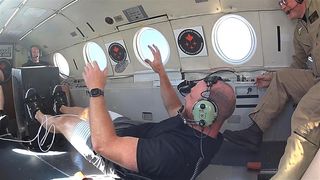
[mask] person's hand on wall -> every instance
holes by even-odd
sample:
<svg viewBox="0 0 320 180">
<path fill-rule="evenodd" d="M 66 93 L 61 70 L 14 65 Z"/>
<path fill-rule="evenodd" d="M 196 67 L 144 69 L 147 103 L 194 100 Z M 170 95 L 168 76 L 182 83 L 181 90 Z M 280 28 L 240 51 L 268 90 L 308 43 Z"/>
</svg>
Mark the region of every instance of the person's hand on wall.
<svg viewBox="0 0 320 180">
<path fill-rule="evenodd" d="M 255 83 L 258 88 L 267 88 L 270 84 L 273 77 L 273 73 L 271 72 L 266 72 L 268 73 L 263 73 L 263 74 L 256 77 L 256 81 Z"/>
<path fill-rule="evenodd" d="M 88 89 L 90 90 L 94 88 L 104 89 L 106 83 L 108 71 L 107 73 L 107 66 L 104 70 L 100 70 L 100 69 L 96 61 L 91 62 L 93 63 L 88 63 L 85 67 L 84 69 L 83 76 L 84 79 Z"/>
</svg>

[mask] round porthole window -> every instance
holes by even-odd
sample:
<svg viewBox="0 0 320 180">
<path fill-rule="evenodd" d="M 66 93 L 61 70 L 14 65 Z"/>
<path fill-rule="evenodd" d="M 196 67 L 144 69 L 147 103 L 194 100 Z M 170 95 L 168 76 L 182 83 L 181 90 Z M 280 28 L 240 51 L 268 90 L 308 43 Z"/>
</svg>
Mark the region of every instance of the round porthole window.
<svg viewBox="0 0 320 180">
<path fill-rule="evenodd" d="M 59 68 L 59 73 L 61 77 L 65 79 L 69 77 L 70 71 L 68 63 L 65 57 L 60 53 L 55 53 L 53 56 L 54 67 L 55 66 Z"/>
<path fill-rule="evenodd" d="M 212 30 L 212 41 L 214 50 L 219 57 L 224 61 L 230 64 L 239 65 L 237 64 L 242 64 L 250 60 L 254 53 L 255 53 L 257 41 L 255 32 L 250 23 L 244 18 L 238 15 L 225 15 L 219 19 L 215 24 Z"/>
<path fill-rule="evenodd" d="M 151 67 L 143 60 L 148 59 L 152 61 L 153 61 L 153 55 L 149 48 L 148 49 L 148 45 L 153 45 L 153 44 L 158 47 L 159 51 L 160 51 L 163 64 L 164 65 L 168 62 L 170 54 L 170 49 L 168 41 L 166 39 L 161 32 L 153 28 L 148 27 L 144 27 L 137 32 L 134 37 L 133 44 L 135 54 L 140 63 L 144 66 L 151 69 Z"/>
<path fill-rule="evenodd" d="M 100 69 L 103 70 L 107 67 L 107 61 L 106 56 L 103 50 L 97 43 L 93 42 L 89 42 L 85 44 L 83 51 L 84 58 L 87 64 L 89 62 L 97 61 L 98 64 Z"/>
</svg>

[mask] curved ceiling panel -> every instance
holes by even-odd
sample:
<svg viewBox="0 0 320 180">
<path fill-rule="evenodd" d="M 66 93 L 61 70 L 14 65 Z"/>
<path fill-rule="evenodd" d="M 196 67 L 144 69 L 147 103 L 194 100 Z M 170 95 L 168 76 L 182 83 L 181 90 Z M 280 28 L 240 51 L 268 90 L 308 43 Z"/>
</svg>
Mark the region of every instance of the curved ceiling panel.
<svg viewBox="0 0 320 180">
<path fill-rule="evenodd" d="M 28 46 L 31 44 L 36 44 L 42 47 L 42 48 L 46 53 L 50 53 L 58 50 L 78 43 L 84 40 L 84 38 L 81 34 L 77 29 L 68 19 L 61 15 L 58 15 L 46 22 L 46 25 L 41 26 L 35 30 L 30 33 L 20 44 L 24 44 Z"/>
</svg>

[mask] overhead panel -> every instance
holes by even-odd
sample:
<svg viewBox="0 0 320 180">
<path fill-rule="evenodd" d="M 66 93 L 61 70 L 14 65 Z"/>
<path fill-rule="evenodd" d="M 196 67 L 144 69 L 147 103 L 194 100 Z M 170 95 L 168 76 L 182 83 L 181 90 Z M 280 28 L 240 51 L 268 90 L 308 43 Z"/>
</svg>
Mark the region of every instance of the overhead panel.
<svg viewBox="0 0 320 180">
<path fill-rule="evenodd" d="M 114 27 L 120 23 L 127 23 L 127 21 L 123 19 L 123 15 L 121 11 L 123 6 L 126 4 L 118 1 L 113 6 L 112 1 L 104 1 L 98 0 L 96 1 L 79 1 L 71 6 L 63 12 L 64 16 L 65 16 L 73 22 L 75 26 L 79 27 L 85 36 L 89 39 L 94 38 L 108 34 L 116 32 L 118 30 Z M 107 16 L 108 17 L 110 21 L 106 20 Z M 128 1 L 128 4 L 130 4 L 131 1 Z"/>
<path fill-rule="evenodd" d="M 259 0 L 240 0 L 242 1 L 236 0 L 220 0 L 221 4 L 222 12 L 228 13 L 241 11 L 264 10 L 270 10 L 279 9 L 278 1 L 277 0 L 273 1 Z"/>
<path fill-rule="evenodd" d="M 168 15 L 169 19 L 174 19 L 178 18 L 198 15 L 203 14 L 217 13 L 221 11 L 220 5 L 220 1 L 218 0 L 212 0 L 208 1 L 204 0 L 176 0 L 172 1 L 169 0 L 157 1 L 156 6 L 154 1 L 146 0 L 142 1 L 139 1 L 139 4 L 142 4 L 144 9 L 146 13 L 149 17 L 152 17 L 165 14 Z"/>
<path fill-rule="evenodd" d="M 53 18 L 49 20 L 44 24 L 35 30 L 30 33 L 22 42 L 22 43 L 27 42 L 25 43 L 31 42 L 37 44 L 38 44 L 43 47 L 44 46 L 48 46 L 46 47 L 48 48 L 44 49 L 47 53 L 51 53 L 60 49 L 62 49 L 72 45 L 80 42 L 84 39 L 83 37 L 78 35 L 73 37 L 69 34 L 73 32 L 77 31 L 75 26 L 66 18 L 60 15 L 58 15 Z"/>
<path fill-rule="evenodd" d="M 144 20 L 148 18 L 148 16 L 144 10 L 142 5 L 138 5 L 138 6 L 133 7 L 123 10 L 123 12 L 126 17 L 130 23 L 138 21 Z"/>
<path fill-rule="evenodd" d="M 26 5 L 30 7 L 37 8 L 45 9 L 50 10 L 48 9 L 54 10 L 58 10 L 64 6 L 65 5 L 72 1 L 73 0 L 28 0 Z"/>
<path fill-rule="evenodd" d="M 22 1 L 23 0 L 7 0 L 3 1 L 0 1 L 0 28 L 2 28 L 13 13 L 18 6 Z"/>
<path fill-rule="evenodd" d="M 24 6 L 19 11 L 10 23 L 5 32 L 7 36 L 11 36 L 15 41 L 22 37 L 23 35 L 33 28 L 38 24 L 50 16 L 58 10 L 65 4 L 71 0 L 61 0 L 57 1 L 53 0 L 45 0 L 47 1 L 39 0 L 28 0 Z M 0 7 L 0 8 L 5 7 L 8 11 L 8 8 L 6 4 L 8 2 L 13 3 L 9 6 L 9 10 L 12 9 L 13 11 L 22 1 L 23 0 L 16 1 L 18 0 L 5 0 Z M 3 16 L 5 18 L 7 17 L 0 15 L 0 20 Z M 0 10 L 0 12 L 5 12 L 5 9 L 4 11 Z M 11 5 L 13 7 L 11 8 L 10 8 Z"/>
<path fill-rule="evenodd" d="M 17 15 L 15 19 L 12 23 L 8 28 L 8 31 L 12 33 L 15 33 L 19 38 L 23 36 L 25 33 L 33 28 L 39 23 L 49 16 L 54 13 L 54 11 L 49 9 L 36 8 L 27 6 L 28 7 L 23 8 Z"/>
</svg>

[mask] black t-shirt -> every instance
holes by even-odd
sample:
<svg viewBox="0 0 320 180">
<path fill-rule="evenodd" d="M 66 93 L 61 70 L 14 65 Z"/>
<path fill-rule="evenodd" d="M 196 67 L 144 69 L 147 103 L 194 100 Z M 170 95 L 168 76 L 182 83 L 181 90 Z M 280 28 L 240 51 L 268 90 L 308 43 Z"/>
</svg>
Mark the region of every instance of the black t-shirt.
<svg viewBox="0 0 320 180">
<path fill-rule="evenodd" d="M 27 61 L 27 62 L 22 65 L 22 67 L 37 66 L 48 66 L 51 65 L 47 62 L 43 61 L 39 61 L 39 63 L 36 63 L 30 60 Z"/>
<path fill-rule="evenodd" d="M 121 136 L 131 136 L 139 138 L 137 150 L 137 161 L 139 173 L 140 175 L 154 179 L 166 179 L 183 180 L 190 179 L 194 172 L 197 162 L 201 156 L 200 145 L 201 135 L 202 137 L 202 147 L 204 158 L 199 168 L 199 173 L 208 166 L 211 160 L 219 149 L 223 141 L 222 135 L 219 133 L 216 139 L 214 139 L 190 127 L 183 122 L 182 118 L 179 116 L 172 117 L 159 123 L 148 123 L 124 129 L 118 134 Z"/>
</svg>

